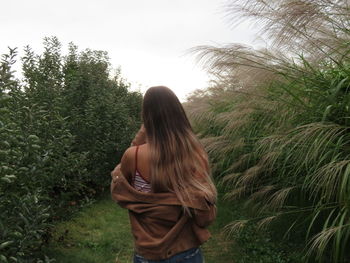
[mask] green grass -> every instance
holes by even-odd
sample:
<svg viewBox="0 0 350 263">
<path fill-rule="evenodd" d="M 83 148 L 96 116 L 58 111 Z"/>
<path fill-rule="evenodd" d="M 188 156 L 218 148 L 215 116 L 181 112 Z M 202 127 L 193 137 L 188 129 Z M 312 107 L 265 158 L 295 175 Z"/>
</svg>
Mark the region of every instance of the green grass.
<svg viewBox="0 0 350 263">
<path fill-rule="evenodd" d="M 112 201 L 108 192 L 100 200 L 84 208 L 68 221 L 61 222 L 56 225 L 53 235 L 53 239 L 49 246 L 45 248 L 43 252 L 51 258 L 56 258 L 56 262 L 69 263 L 94 263 L 131 262 L 133 248 L 133 244 L 128 217 L 127 211 L 119 208 L 117 204 Z"/>
<path fill-rule="evenodd" d="M 46 254 L 49 258 L 55 258 L 57 263 L 125 263 L 132 262 L 133 246 L 133 241 L 131 233 L 127 211 L 121 208 L 111 200 L 109 193 L 106 193 L 97 201 L 85 207 L 71 216 L 69 216 L 67 221 L 58 222 L 54 228 L 52 240 L 48 246 L 43 248 L 42 253 Z M 242 206 L 238 204 L 235 205 L 219 200 L 218 207 L 218 215 L 216 221 L 210 228 L 212 234 L 212 238 L 202 246 L 204 255 L 207 263 L 248 263 L 252 262 L 273 263 L 298 262 L 293 260 L 285 253 L 281 247 L 267 238 L 265 232 L 258 232 L 253 228 L 247 229 L 234 239 L 228 239 L 221 229 L 232 220 L 240 219 L 245 216 Z"/>
</svg>

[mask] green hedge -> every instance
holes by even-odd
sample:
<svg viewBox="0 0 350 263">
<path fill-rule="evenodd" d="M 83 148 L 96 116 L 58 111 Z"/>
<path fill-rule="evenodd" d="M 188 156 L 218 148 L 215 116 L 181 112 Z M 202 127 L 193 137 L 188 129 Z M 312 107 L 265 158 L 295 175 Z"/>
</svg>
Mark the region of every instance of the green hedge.
<svg viewBox="0 0 350 263">
<path fill-rule="evenodd" d="M 2 56 L 0 67 L 0 217 L 0 262 L 50 262 L 49 257 L 37 256 L 41 246 L 50 239 L 50 227 L 54 219 L 64 216 L 72 206 L 82 205 L 107 188 L 110 181 L 110 172 L 129 144 L 140 123 L 140 110 L 142 97 L 140 93 L 129 91 L 129 84 L 122 79 L 119 72 L 112 76 L 110 63 L 106 52 L 89 50 L 79 51 L 75 45 L 69 44 L 69 54 L 65 56 L 61 55 L 61 45 L 56 37 L 44 38 L 44 52 L 40 55 L 35 54 L 30 47 L 25 47 L 25 54 L 22 59 L 23 77 L 22 82 L 15 78 L 12 69 L 17 53 L 16 49 L 10 49 L 9 53 Z"/>
</svg>

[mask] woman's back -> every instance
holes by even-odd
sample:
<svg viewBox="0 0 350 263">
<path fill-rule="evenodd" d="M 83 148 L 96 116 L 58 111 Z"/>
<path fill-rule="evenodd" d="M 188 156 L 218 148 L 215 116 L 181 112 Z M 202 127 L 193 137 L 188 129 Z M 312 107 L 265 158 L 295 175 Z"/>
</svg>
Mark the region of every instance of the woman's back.
<svg viewBox="0 0 350 263">
<path fill-rule="evenodd" d="M 115 189 L 115 198 L 121 206 L 129 209 L 130 220 L 135 241 L 135 247 L 136 253 L 148 259 L 165 259 L 193 248 L 197 248 L 210 237 L 209 231 L 204 228 L 214 220 L 216 213 L 215 203 L 216 197 L 216 190 L 211 178 L 207 155 L 203 147 L 193 132 L 191 125 L 180 102 L 174 93 L 168 88 L 160 86 L 150 88 L 144 96 L 142 108 L 142 117 L 146 144 L 128 148 L 122 157 L 120 169 L 127 179 L 120 179 Z"/>
</svg>

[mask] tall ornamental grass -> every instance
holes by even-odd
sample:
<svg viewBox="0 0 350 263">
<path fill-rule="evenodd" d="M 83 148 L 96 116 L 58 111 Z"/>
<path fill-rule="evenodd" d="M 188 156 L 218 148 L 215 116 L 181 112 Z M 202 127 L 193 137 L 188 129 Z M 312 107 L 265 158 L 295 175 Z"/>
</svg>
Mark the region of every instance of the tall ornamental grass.
<svg viewBox="0 0 350 263">
<path fill-rule="evenodd" d="M 296 231 L 302 232 L 306 239 L 305 261 L 328 262 L 345 262 L 349 260 L 350 212 L 350 81 L 349 29 L 350 11 L 348 1 L 308 0 L 275 0 L 269 1 L 249 0 L 243 1 L 231 1 L 227 4 L 228 16 L 234 17 L 233 22 L 238 22 L 243 19 L 254 21 L 262 28 L 261 34 L 267 38 L 267 46 L 264 50 L 238 44 L 231 44 L 219 47 L 203 46 L 195 49 L 200 60 L 212 75 L 212 84 L 207 90 L 194 92 L 188 99 L 186 108 L 213 161 L 217 177 L 226 190 L 226 199 L 244 199 L 256 214 L 251 220 L 233 222 L 225 228 L 230 232 L 240 229 L 248 222 L 255 222 L 260 228 L 283 219 L 285 236 Z"/>
</svg>

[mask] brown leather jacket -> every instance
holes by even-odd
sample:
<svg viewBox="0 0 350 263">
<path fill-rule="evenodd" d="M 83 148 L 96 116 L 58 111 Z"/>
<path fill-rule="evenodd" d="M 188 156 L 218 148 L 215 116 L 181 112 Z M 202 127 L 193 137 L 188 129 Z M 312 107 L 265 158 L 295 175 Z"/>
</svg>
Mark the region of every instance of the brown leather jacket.
<svg viewBox="0 0 350 263">
<path fill-rule="evenodd" d="M 173 193 L 146 193 L 135 190 L 128 182 L 123 175 L 119 175 L 114 182 L 111 183 L 111 191 L 112 199 L 116 201 L 120 206 L 129 210 L 129 214 L 132 232 L 134 239 L 136 253 L 150 260 L 160 260 L 168 258 L 178 253 L 191 248 L 197 247 L 209 239 L 210 234 L 206 227 L 213 222 L 216 216 L 216 208 L 215 204 L 210 204 L 201 193 L 194 193 L 195 199 L 187 203 L 192 213 L 192 217 L 186 214 L 181 204 Z"/>
</svg>

